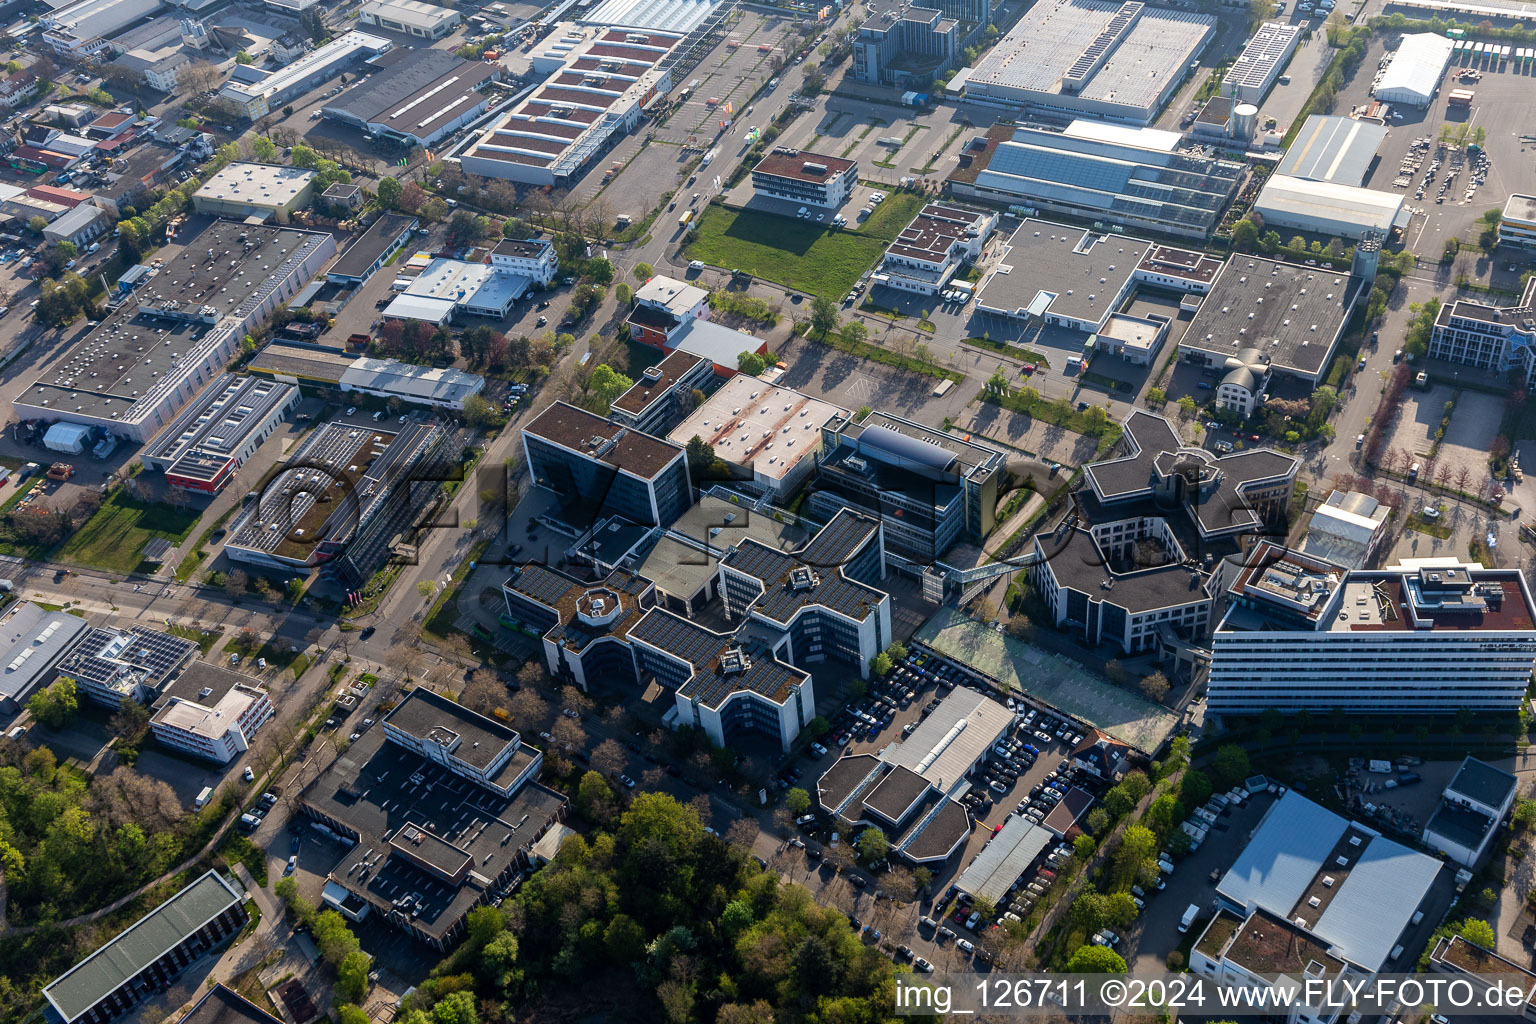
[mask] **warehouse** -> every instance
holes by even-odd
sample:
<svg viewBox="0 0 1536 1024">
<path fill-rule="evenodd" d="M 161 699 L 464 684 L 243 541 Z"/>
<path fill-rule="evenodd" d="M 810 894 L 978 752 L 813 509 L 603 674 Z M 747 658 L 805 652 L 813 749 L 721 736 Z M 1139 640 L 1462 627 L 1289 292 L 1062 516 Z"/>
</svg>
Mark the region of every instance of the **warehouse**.
<svg viewBox="0 0 1536 1024">
<path fill-rule="evenodd" d="M 1247 175 L 1245 165 L 1178 150 L 1182 140 L 1178 133 L 1148 128 L 1136 128 L 1077 119 L 1061 132 L 999 124 L 967 145 L 947 183 L 951 193 L 1006 205 L 1020 205 L 1103 223 L 1117 231 L 1138 230 L 1197 238 L 1208 236 Z"/>
<path fill-rule="evenodd" d="M 217 96 L 233 104 L 253 121 L 346 70 L 359 61 L 390 50 L 394 44 L 386 38 L 357 31 L 348 31 L 274 72 L 269 72 L 254 65 L 237 66 Z"/>
<path fill-rule="evenodd" d="M 218 377 L 240 348 L 244 335 L 264 321 L 277 306 L 291 299 L 336 252 L 332 234 L 219 221 L 209 226 L 127 297 L 122 306 L 43 372 L 13 404 L 20 418 L 91 425 L 121 437 L 143 443 L 155 435 L 207 384 Z"/>
<path fill-rule="evenodd" d="M 359 24 L 435 41 L 448 34 L 461 22 L 461 16 L 454 9 L 416 0 L 372 0 L 357 11 Z"/>
<path fill-rule="evenodd" d="M 341 284 L 360 285 L 370 277 L 396 252 L 406 244 L 419 223 L 417 218 L 408 214 L 386 212 L 379 216 L 362 235 L 353 240 L 326 274 L 327 281 Z"/>
<path fill-rule="evenodd" d="M 161 0 L 81 0 L 45 14 L 42 19 L 44 41 L 57 50 L 82 57 L 94 55 L 108 48 L 111 36 L 161 8 Z"/>
<path fill-rule="evenodd" d="M 1340 116 L 1310 115 L 1276 169 L 1276 173 L 1313 181 L 1322 181 L 1358 187 L 1364 183 L 1376 158 L 1379 147 L 1388 134 L 1388 129 L 1380 124 Z"/>
<path fill-rule="evenodd" d="M 1290 59 L 1301 38 L 1303 25 L 1297 23 L 1270 21 L 1259 27 L 1222 81 L 1222 94 L 1243 103 L 1260 104 Z"/>
<path fill-rule="evenodd" d="M 976 102 L 1023 108 L 1038 116 L 1066 119 L 1086 115 L 1140 126 L 1151 123 L 1215 33 L 1215 16 L 1112 0 L 1050 0 L 1031 6 L 993 49 L 970 71 L 965 86 L 965 97 Z"/>
<path fill-rule="evenodd" d="M 482 392 L 486 381 L 481 376 L 450 367 L 442 368 L 411 364 L 391 359 L 379 359 L 365 356 L 358 359 L 342 375 L 339 383 L 342 392 L 362 394 L 385 399 L 398 398 L 409 403 L 461 411 L 467 398 Z"/>
<path fill-rule="evenodd" d="M 637 31 L 567 24 L 556 26 L 541 43 L 531 62 L 534 74 L 548 76 L 463 152 L 459 162 L 465 172 L 541 186 L 562 184 L 573 178 L 639 122 L 642 109 L 656 97 L 672 91 L 671 67 L 666 60 L 685 37 L 681 32 Z"/>
<path fill-rule="evenodd" d="M 417 320 L 441 325 L 460 312 L 496 319 L 505 317 L 516 300 L 526 293 L 531 282 L 525 276 L 505 271 L 493 265 L 437 257 L 384 309 L 384 318 Z"/>
<path fill-rule="evenodd" d="M 315 171 L 280 165 L 238 162 L 223 167 L 193 194 L 193 205 L 197 212 L 240 220 L 253 216 L 286 224 L 291 214 L 308 203 L 313 194 L 317 175 Z"/>
<path fill-rule="evenodd" d="M 719 0 L 604 0 L 580 18 L 585 23 L 600 26 L 620 26 L 628 28 L 658 29 L 682 33 L 691 32 L 703 24 L 719 5 Z"/>
<path fill-rule="evenodd" d="M 1357 240 L 1370 233 L 1384 238 L 1389 235 L 1400 216 L 1405 217 L 1403 194 L 1384 192 L 1326 181 L 1314 181 L 1276 173 L 1270 177 L 1254 205 L 1254 211 L 1262 216 L 1266 227 L 1287 229 L 1352 240 Z"/>
<path fill-rule="evenodd" d="M 1420 108 L 1428 107 L 1443 77 L 1455 45 L 1454 40 L 1432 33 L 1419 33 L 1404 36 L 1400 47 L 1392 56 L 1390 62 L 1377 81 L 1375 95 L 1379 101 L 1405 104 Z"/>
<path fill-rule="evenodd" d="M 405 54 L 401 59 L 348 90 L 321 110 L 326 118 L 411 146 L 429 147 L 487 110 L 492 99 L 485 87 L 501 78 L 502 65 L 483 61 L 466 61 L 450 52 L 426 48 Z"/>
<path fill-rule="evenodd" d="M 287 384 L 227 373 L 207 389 L 140 453 L 145 467 L 163 472 L 170 486 L 207 493 L 218 493 L 300 401 L 299 388 Z"/>
</svg>

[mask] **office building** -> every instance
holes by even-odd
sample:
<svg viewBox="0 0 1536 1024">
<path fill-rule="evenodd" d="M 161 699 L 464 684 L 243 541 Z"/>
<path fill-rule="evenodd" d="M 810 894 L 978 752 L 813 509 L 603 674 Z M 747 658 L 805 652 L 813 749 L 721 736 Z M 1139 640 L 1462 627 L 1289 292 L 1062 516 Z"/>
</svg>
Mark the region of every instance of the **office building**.
<svg viewBox="0 0 1536 1024">
<path fill-rule="evenodd" d="M 501 80 L 502 68 L 498 63 L 466 60 L 440 49 L 417 49 L 348 89 L 322 108 L 323 117 L 357 128 L 363 132 L 411 146 L 429 147 L 484 113 L 491 104 L 490 84 Z M 454 10 L 413 0 L 390 0 L 390 4 L 366 3 L 358 16 L 361 23 L 371 9 L 404 4 L 408 9 L 421 8 L 447 16 L 448 20 L 438 19 L 434 26 L 422 24 L 420 34 L 440 28 L 449 32 L 460 16 Z"/>
<path fill-rule="evenodd" d="M 1180 360 L 1213 369 L 1226 369 L 1229 358 L 1247 349 L 1257 349 L 1273 372 L 1315 387 L 1326 374 L 1356 302 L 1368 289 L 1367 281 L 1350 273 L 1322 266 L 1313 267 L 1237 253 L 1227 263 L 1179 343 Z"/>
<path fill-rule="evenodd" d="M 682 351 L 711 363 L 716 376 L 730 377 L 736 374 L 740 355 L 744 353 L 765 354 L 768 348 L 766 340 L 712 322 L 707 290 L 674 279 L 657 275 L 636 291 L 628 320 L 632 339 L 658 348 L 665 352 Z"/>
<path fill-rule="evenodd" d="M 43 989 L 45 1017 L 53 1024 L 108 1024 L 130 1013 L 137 1005 L 164 992 L 186 968 L 238 932 L 246 923 L 245 892 L 212 869 L 179 891 Z"/>
<path fill-rule="evenodd" d="M 995 526 L 997 491 L 1006 466 L 1005 454 L 977 439 L 965 439 L 877 410 L 860 422 L 844 417 L 828 423 L 823 429 L 824 458 L 808 503 L 813 517 L 828 518 L 842 508 L 854 508 L 879 518 L 884 528 L 884 549 L 908 565 L 929 566 L 962 538 L 979 544 Z"/>
<path fill-rule="evenodd" d="M 1427 937 L 1434 923 L 1415 924 L 1414 915 L 1423 908 L 1441 870 L 1441 862 L 1386 838 L 1372 828 L 1344 818 L 1290 790 L 1273 802 L 1232 866 L 1216 885 L 1216 915 L 1200 929 L 1188 959 L 1191 973 L 1239 988 L 1265 987 L 1276 974 L 1300 984 L 1307 979 L 1353 977 L 1361 982 L 1382 971 L 1411 971 L 1413 962 L 1394 959 L 1393 949 L 1412 944 L 1414 934 Z M 1328 1024 L 1349 1014 L 1343 1001 L 1327 1005 L 1293 1007 L 1286 1019 Z"/>
<path fill-rule="evenodd" d="M 1448 859 L 1468 869 L 1477 870 L 1496 835 L 1504 824 L 1515 800 L 1518 784 L 1516 776 L 1468 755 L 1443 793 L 1441 802 L 1424 825 L 1422 839 L 1425 845 L 1446 855 Z"/>
<path fill-rule="evenodd" d="M 1512 193 L 1507 199 L 1498 228 L 1499 244 L 1517 247 L 1536 248 L 1536 196 L 1526 194 Z"/>
<path fill-rule="evenodd" d="M 1484 370 L 1502 377 L 1514 373 L 1527 389 L 1536 384 L 1536 293 L 1536 277 L 1526 282 L 1521 298 L 1510 306 L 1463 298 L 1442 305 L 1436 318 L 1428 348 L 1428 357 Z"/>
<path fill-rule="evenodd" d="M 483 393 L 485 380 L 479 375 L 449 367 L 434 367 L 364 356 L 359 358 L 342 374 L 338 383 L 342 392 L 361 394 L 385 400 L 396 398 L 413 405 L 462 411 L 468 398 Z"/>
<path fill-rule="evenodd" d="M 218 94 L 219 98 L 233 104 L 249 118 L 255 120 L 281 108 L 286 103 L 347 70 L 369 57 L 388 51 L 394 44 L 385 38 L 354 30 L 343 34 L 272 72 L 253 65 L 238 65 Z"/>
<path fill-rule="evenodd" d="M 534 74 L 547 77 L 461 153 L 460 162 L 464 172 L 540 186 L 558 186 L 570 182 L 638 125 L 642 111 L 655 97 L 667 95 L 672 90 L 670 55 L 684 40 L 686 31 L 629 31 L 615 27 L 560 24 L 538 43 L 531 62 Z"/>
<path fill-rule="evenodd" d="M 340 838 L 347 849 L 330 873 L 322 902 L 355 922 L 375 913 L 416 940 L 443 952 L 463 935 L 468 912 L 503 897 L 522 871 L 532 866 L 532 846 L 566 816 L 566 798 L 538 783 L 543 752 L 523 741 L 519 732 L 423 688 L 413 689 L 301 793 L 302 812 Z"/>
<path fill-rule="evenodd" d="M 1221 93 L 1242 103 L 1257 104 L 1261 103 L 1288 63 L 1302 36 L 1303 24 L 1275 21 L 1270 21 L 1262 24 L 1248 41 L 1235 62 L 1222 79 Z"/>
<path fill-rule="evenodd" d="M 776 147 L 752 168 L 752 182 L 755 195 L 822 210 L 836 210 L 848 201 L 858 180 L 858 162 L 837 157 L 780 147 Z"/>
<path fill-rule="evenodd" d="M 673 350 L 654 365 L 643 370 L 633 386 L 611 403 L 609 417 L 612 422 L 658 437 L 665 436 L 694 409 L 694 390 L 700 390 L 714 379 L 713 364 L 702 358 L 685 352 Z"/>
<path fill-rule="evenodd" d="M 337 251 L 334 238 L 329 232 L 313 232 L 217 221 L 128 294 L 121 307 L 57 360 L 13 402 L 19 418 L 88 425 L 142 443 L 161 431 L 238 354 L 243 337 L 301 289 Z"/>
<path fill-rule="evenodd" d="M 162 8 L 161 0 L 78 0 L 78 2 L 59 4 L 42 16 L 42 40 L 58 51 L 79 58 L 90 57 L 109 49 L 109 38 Z"/>
<path fill-rule="evenodd" d="M 1148 6 L 1136 0 L 1061 0 L 1028 8 L 1007 34 L 967 74 L 964 91 L 970 101 L 1016 108 L 1037 119 L 1087 117 L 1136 125 L 1151 124 L 1215 33 L 1216 17 L 1182 10 Z"/>
<path fill-rule="evenodd" d="M 609 421 L 564 402 L 554 402 L 522 430 L 525 462 L 534 485 L 550 490 L 563 503 L 565 520 L 576 525 L 594 522 L 602 512 L 621 515 L 637 523 L 666 526 L 694 503 L 684 448 Z"/>
<path fill-rule="evenodd" d="M 287 223 L 292 213 L 307 204 L 313 196 L 317 173 L 311 170 L 281 165 L 236 162 L 227 165 L 207 180 L 192 196 L 196 212 L 239 220 L 254 217 Z"/>
<path fill-rule="evenodd" d="M 1334 489 L 1313 511 L 1306 535 L 1297 549 L 1301 554 L 1326 561 L 1345 569 L 1362 569 L 1373 559 L 1388 535 L 1387 520 L 1391 509 L 1369 494 Z"/>
<path fill-rule="evenodd" d="M 997 223 L 997 213 L 968 210 L 934 203 L 926 205 L 888 248 L 872 279 L 877 284 L 925 296 L 935 295 L 947 288 L 952 277 L 966 264 L 978 260 Z"/>
<path fill-rule="evenodd" d="M 371 0 L 358 9 L 358 24 L 435 41 L 446 35 L 461 23 L 461 15 L 455 10 L 419 0 Z"/>
<path fill-rule="evenodd" d="M 1474 988 L 1467 990 L 1480 998 L 1487 996 L 1491 1006 L 1497 1001 L 1505 1006 L 1512 986 L 1518 986 L 1528 993 L 1536 991 L 1536 973 L 1490 950 L 1471 942 L 1459 934 L 1439 937 L 1430 953 L 1429 963 L 1430 971 L 1454 975 L 1458 981 L 1464 977 Z M 1521 1014 L 1526 1021 L 1536 1021 L 1536 1002 L 1528 998 L 1521 1007 Z"/>
<path fill-rule="evenodd" d="M 108 626 L 93 627 L 69 649 L 57 666 L 58 675 L 75 681 L 79 698 L 91 700 L 115 713 L 125 697 L 149 704 L 193 661 L 199 650 L 197 642 L 134 624 L 125 629 Z"/>
<path fill-rule="evenodd" d="M 1326 712 L 1337 708 L 1353 714 L 1435 714 L 1450 706 L 1478 711 L 1511 712 L 1522 702 L 1536 648 L 1532 598 L 1523 576 L 1514 570 L 1492 570 L 1453 557 L 1414 559 L 1379 570 L 1346 570 L 1266 542 L 1250 554 L 1231 587 L 1231 604 L 1213 637 L 1207 704 L 1212 713 L 1256 714 L 1269 710 Z"/>
<path fill-rule="evenodd" d="M 392 537 L 407 530 L 435 492 L 434 482 L 447 480 L 446 471 L 457 461 L 457 451 L 448 452 L 447 433 L 438 423 L 412 421 L 388 429 L 358 428 L 340 421 L 319 425 L 288 457 L 285 469 L 264 487 L 259 499 L 247 504 L 231 525 L 225 551 L 231 561 L 291 574 L 319 566 L 348 586 L 359 585 L 383 559 Z"/>
<path fill-rule="evenodd" d="M 368 279 L 408 242 L 420 220 L 409 214 L 385 212 L 376 218 L 364 233 L 353 240 L 326 273 L 327 280 L 339 284 L 360 285 Z"/>
<path fill-rule="evenodd" d="M 653 680 L 673 691 L 674 705 L 665 718 L 669 726 L 695 725 L 723 747 L 742 731 L 776 738 L 786 750 L 817 711 L 809 667 L 836 658 L 847 669 L 867 674 L 869 660 L 891 643 L 890 596 L 870 585 L 884 577 L 879 522 L 845 511 L 795 551 L 759 540 L 760 532 L 730 526 L 739 513 L 746 528 L 747 509 L 720 513 L 719 524 L 702 540 L 672 541 L 682 567 L 701 566 L 701 573 L 712 573 L 732 629 L 719 633 L 670 610 L 691 605 L 662 593 L 651 580 L 623 567 L 587 584 L 535 562 L 518 567 L 503 585 L 507 624 L 542 636 L 548 670 L 587 689 L 594 681 L 642 687 Z"/>
<path fill-rule="evenodd" d="M 960 22 L 939 9 L 935 0 L 918 3 L 913 0 L 881 0 L 869 4 L 869 12 L 853 39 L 853 74 L 858 80 L 872 84 L 905 88 L 909 83 L 924 87 L 955 64 L 963 46 Z"/>
<path fill-rule="evenodd" d="M 514 303 L 526 293 L 531 283 L 528 278 L 490 264 L 446 258 L 433 258 L 383 310 L 384 319 L 415 320 L 440 326 L 459 314 L 479 316 L 497 320 L 505 318 Z"/>
<path fill-rule="evenodd" d="M 1244 538 L 1269 531 L 1268 520 L 1288 507 L 1299 460 L 1269 449 L 1255 448 L 1222 456 L 1184 443 L 1173 424 L 1160 415 L 1137 410 L 1125 421 L 1120 451 L 1113 458 L 1084 466 L 1084 486 L 1075 491 L 1071 508 L 1034 538 L 1030 577 L 1056 628 L 1078 634 L 1089 647 L 1108 642 L 1129 655 L 1151 650 L 1176 655 L 1204 644 L 1217 604 L 1239 567 Z"/>
<path fill-rule="evenodd" d="M 820 808 L 854 836 L 864 826 L 880 827 L 890 840 L 892 851 L 917 865 L 942 863 L 964 844 L 972 829 L 969 814 L 957 798 L 971 787 L 970 776 L 996 741 L 1006 736 L 1015 719 L 1008 709 L 975 690 L 958 686 L 904 739 L 875 754 L 844 755 L 818 779 L 816 793 Z"/>
<path fill-rule="evenodd" d="M 0 621 L 0 661 L 6 666 L 0 676 L 0 712 L 11 714 L 19 711 L 39 688 L 52 681 L 56 669 L 66 655 L 84 635 L 88 628 L 84 619 L 61 611 L 51 611 L 31 602 L 19 601 L 12 604 Z"/>
<path fill-rule="evenodd" d="M 222 983 L 215 983 L 180 1020 L 177 1024 L 283 1024 L 281 1018 L 275 1017 Z"/>
<path fill-rule="evenodd" d="M 150 732 L 159 743 L 182 754 L 224 765 L 236 760 L 248 749 L 255 733 L 276 714 L 267 691 L 239 674 L 200 663 L 188 667 L 155 703 L 157 708 L 150 721 Z"/>
<path fill-rule="evenodd" d="M 140 452 L 145 467 L 163 472 L 170 486 L 212 494 L 220 491 L 298 404 L 302 395 L 297 387 L 268 380 L 226 373 L 205 390 Z"/>
<path fill-rule="evenodd" d="M 1423 32 L 1404 35 L 1398 49 L 1391 55 L 1389 64 L 1376 81 L 1374 95 L 1379 101 L 1402 104 L 1422 109 L 1429 106 L 1449 65 L 1456 41 L 1438 33 Z"/>
<path fill-rule="evenodd" d="M 1082 218 L 1113 232 L 1139 231 L 1202 239 L 1214 229 L 1248 174 L 1244 164 L 1180 150 L 1182 135 L 1151 128 L 1134 128 L 1088 120 L 1075 120 L 1061 130 L 999 124 L 969 141 L 947 183 L 950 194 Z"/>
<path fill-rule="evenodd" d="M 559 270 L 558 257 L 551 241 L 540 239 L 508 239 L 504 238 L 491 250 L 491 264 L 499 270 L 523 276 L 540 287 L 549 287 Z"/>
<path fill-rule="evenodd" d="M 821 452 L 823 426 L 834 419 L 848 417 L 850 411 L 741 373 L 730 379 L 668 434 L 668 440 L 685 448 L 695 436 L 712 446 L 716 458 L 722 460 L 728 469 L 727 478 L 717 481 L 699 479 L 694 483 L 702 489 L 716 483 L 778 502 L 791 498 L 815 469 Z"/>
</svg>

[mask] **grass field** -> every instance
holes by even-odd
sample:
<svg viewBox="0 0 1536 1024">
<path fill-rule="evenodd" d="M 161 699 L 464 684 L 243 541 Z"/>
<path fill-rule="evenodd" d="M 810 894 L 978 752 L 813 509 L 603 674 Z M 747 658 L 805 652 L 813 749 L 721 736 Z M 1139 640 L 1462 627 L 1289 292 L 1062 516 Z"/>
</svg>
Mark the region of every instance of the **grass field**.
<svg viewBox="0 0 1536 1024">
<path fill-rule="evenodd" d="M 917 195 L 896 191 L 876 209 L 875 213 L 855 230 L 836 230 L 819 223 L 754 211 L 735 210 L 713 203 L 698 218 L 694 238 L 687 247 L 687 257 L 727 269 L 737 270 L 811 294 L 840 300 L 866 271 L 876 264 L 888 245 L 910 221 L 924 201 Z"/>
<path fill-rule="evenodd" d="M 59 560 L 121 572 L 132 572 L 139 567 L 143 548 L 152 538 L 161 537 L 178 544 L 188 535 L 201 514 L 196 509 L 176 508 L 163 503 L 143 502 L 129 497 L 120 489 L 105 501 L 100 510 L 63 544 L 58 553 Z"/>
</svg>

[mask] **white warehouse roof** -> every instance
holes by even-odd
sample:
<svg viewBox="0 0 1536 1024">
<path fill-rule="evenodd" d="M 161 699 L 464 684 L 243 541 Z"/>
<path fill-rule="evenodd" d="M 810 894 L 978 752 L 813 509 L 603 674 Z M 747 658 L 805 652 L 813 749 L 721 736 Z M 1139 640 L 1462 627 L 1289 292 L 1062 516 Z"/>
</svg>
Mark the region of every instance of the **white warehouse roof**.
<svg viewBox="0 0 1536 1024">
<path fill-rule="evenodd" d="M 1270 177 L 1254 206 L 1268 224 L 1358 238 L 1362 230 L 1372 229 L 1389 234 L 1401 210 L 1404 199 L 1402 195 L 1324 181 L 1315 181 L 1279 174 Z"/>
<path fill-rule="evenodd" d="M 1431 33 L 1419 33 L 1404 36 L 1401 44 L 1383 73 L 1376 87 L 1376 98 L 1386 102 L 1408 103 L 1421 107 L 1427 106 L 1444 73 L 1454 47 L 1454 40 Z"/>
</svg>

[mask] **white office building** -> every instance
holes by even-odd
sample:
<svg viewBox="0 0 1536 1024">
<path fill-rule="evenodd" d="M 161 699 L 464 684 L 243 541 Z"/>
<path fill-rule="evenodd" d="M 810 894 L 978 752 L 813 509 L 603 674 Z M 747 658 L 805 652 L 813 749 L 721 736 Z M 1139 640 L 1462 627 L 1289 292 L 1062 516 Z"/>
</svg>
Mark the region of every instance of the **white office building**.
<svg viewBox="0 0 1536 1024">
<path fill-rule="evenodd" d="M 1424 826 L 1422 837 L 1424 844 L 1445 854 L 1450 860 L 1467 868 L 1476 870 L 1510 811 L 1519 785 L 1515 776 L 1468 755 L 1444 792 L 1440 804 Z"/>
<path fill-rule="evenodd" d="M 1452 557 L 1416 559 L 1380 570 L 1342 570 L 1333 564 L 1265 542 L 1247 557 L 1231 588 L 1232 604 L 1214 633 L 1208 691 L 1208 710 L 1220 714 L 1343 710 L 1359 714 L 1442 714 L 1447 707 L 1512 712 L 1523 699 L 1536 653 L 1532 596 L 1519 571 L 1490 569 Z"/>
<path fill-rule="evenodd" d="M 205 688 L 206 696 L 201 699 L 185 699 L 173 696 L 151 720 L 151 732 L 160 743 L 183 753 L 220 764 L 226 764 L 237 758 L 248 748 L 254 733 L 276 713 L 265 690 L 242 682 L 232 686 L 214 701 L 212 687 Z"/>
</svg>

